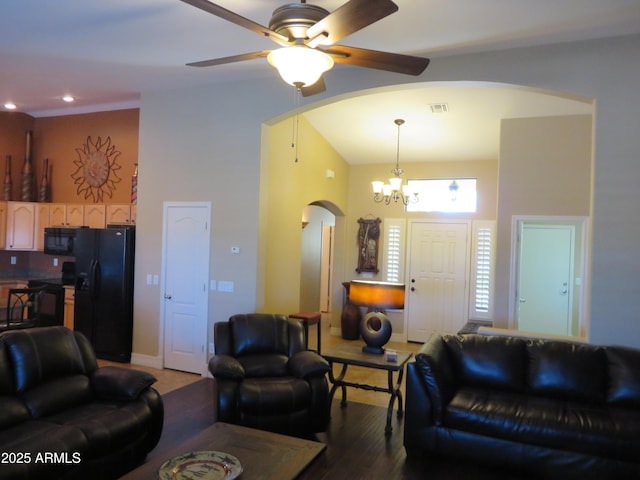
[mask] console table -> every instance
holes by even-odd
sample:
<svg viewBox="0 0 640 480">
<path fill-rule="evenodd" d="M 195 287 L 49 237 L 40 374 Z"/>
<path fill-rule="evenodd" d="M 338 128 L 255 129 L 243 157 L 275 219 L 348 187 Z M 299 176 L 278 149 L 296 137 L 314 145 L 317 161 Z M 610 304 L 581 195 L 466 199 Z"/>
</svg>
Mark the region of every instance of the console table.
<svg viewBox="0 0 640 480">
<path fill-rule="evenodd" d="M 398 400 L 398 418 L 403 416 L 403 402 L 401 388 L 405 366 L 414 353 L 406 351 L 397 351 L 397 361 L 387 361 L 386 356 L 366 353 L 359 346 L 345 345 L 321 354 L 330 364 L 329 376 L 332 386 L 329 396 L 330 406 L 337 388 L 342 388 L 342 406 L 346 405 L 347 401 L 346 387 L 350 387 L 367 390 L 387 393 L 391 396 L 388 404 L 385 434 L 390 435 L 392 431 L 391 421 L 393 409 L 396 399 Z M 349 365 L 382 370 L 386 370 L 388 374 L 388 387 L 384 388 L 367 384 L 349 382 L 344 380 Z M 339 376 L 335 377 L 333 371 L 333 363 L 342 364 Z M 394 375 L 397 371 L 397 378 L 394 383 Z"/>
</svg>

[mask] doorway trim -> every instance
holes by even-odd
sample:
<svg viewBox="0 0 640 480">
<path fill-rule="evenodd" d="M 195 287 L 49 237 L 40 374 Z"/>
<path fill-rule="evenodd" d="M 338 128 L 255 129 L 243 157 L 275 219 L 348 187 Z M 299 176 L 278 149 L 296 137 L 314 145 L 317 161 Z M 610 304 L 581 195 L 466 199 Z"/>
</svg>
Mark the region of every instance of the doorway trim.
<svg viewBox="0 0 640 480">
<path fill-rule="evenodd" d="M 509 283 L 509 296 L 508 329 L 517 329 L 517 290 L 519 286 L 519 233 L 523 223 L 538 223 L 552 225 L 576 224 L 576 233 L 581 234 L 581 249 L 580 254 L 576 256 L 575 268 L 581 270 L 581 293 L 578 305 L 578 334 L 577 338 L 588 341 L 589 328 L 589 313 L 588 309 L 590 290 L 590 267 L 589 263 L 590 239 L 589 235 L 590 227 L 588 216 L 548 216 L 526 215 L 513 215 L 511 225 L 511 249 Z"/>
</svg>

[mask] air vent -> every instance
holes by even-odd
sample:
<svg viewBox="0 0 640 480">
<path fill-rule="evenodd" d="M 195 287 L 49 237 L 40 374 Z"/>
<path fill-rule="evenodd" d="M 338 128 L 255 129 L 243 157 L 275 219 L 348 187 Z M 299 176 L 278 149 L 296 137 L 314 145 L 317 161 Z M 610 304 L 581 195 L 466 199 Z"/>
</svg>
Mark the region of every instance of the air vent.
<svg viewBox="0 0 640 480">
<path fill-rule="evenodd" d="M 447 103 L 435 103 L 429 105 L 430 108 L 432 113 L 436 114 L 443 113 L 447 113 L 449 112 L 449 108 Z"/>
</svg>

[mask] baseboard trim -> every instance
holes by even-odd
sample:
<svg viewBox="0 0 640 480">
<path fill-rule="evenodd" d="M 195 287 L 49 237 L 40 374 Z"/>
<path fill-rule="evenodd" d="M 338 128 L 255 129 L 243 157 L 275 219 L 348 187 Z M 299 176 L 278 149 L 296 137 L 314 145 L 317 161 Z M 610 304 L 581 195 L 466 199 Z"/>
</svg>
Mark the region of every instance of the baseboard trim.
<svg viewBox="0 0 640 480">
<path fill-rule="evenodd" d="M 153 356 L 141 354 L 138 354 L 134 352 L 131 356 L 131 364 L 155 368 L 159 369 L 163 369 L 163 360 L 161 356 Z"/>
</svg>

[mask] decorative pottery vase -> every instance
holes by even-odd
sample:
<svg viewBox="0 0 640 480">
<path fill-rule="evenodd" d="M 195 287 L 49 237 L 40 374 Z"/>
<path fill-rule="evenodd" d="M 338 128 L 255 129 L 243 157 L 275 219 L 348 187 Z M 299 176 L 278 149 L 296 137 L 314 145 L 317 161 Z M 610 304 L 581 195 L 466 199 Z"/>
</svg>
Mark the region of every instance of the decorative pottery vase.
<svg viewBox="0 0 640 480">
<path fill-rule="evenodd" d="M 22 173 L 22 177 L 21 200 L 28 202 L 34 200 L 34 179 L 31 161 L 31 138 L 32 132 L 27 130 L 26 135 L 26 151 Z"/>
<path fill-rule="evenodd" d="M 11 155 L 7 155 L 5 162 L 5 173 L 3 187 L 3 195 L 2 200 L 9 201 L 11 200 L 12 192 L 11 164 L 12 159 Z"/>
<path fill-rule="evenodd" d="M 41 177 L 40 185 L 39 190 L 39 202 L 50 202 L 49 187 L 49 170 L 48 159 L 43 159 L 43 169 Z"/>
</svg>

